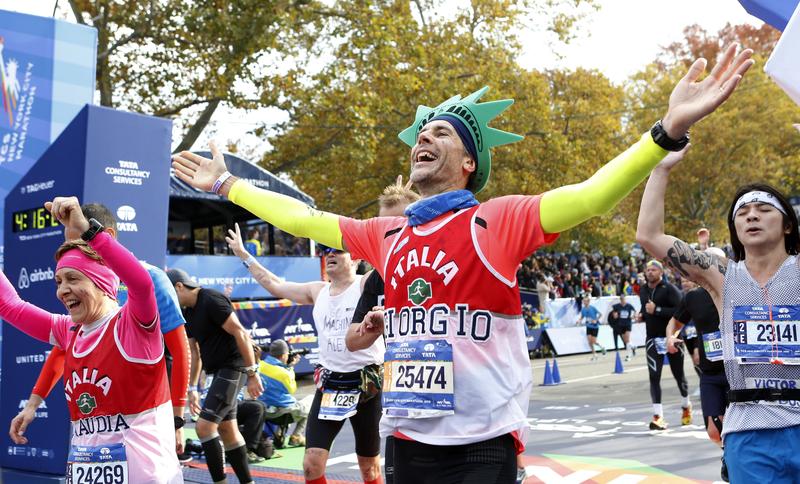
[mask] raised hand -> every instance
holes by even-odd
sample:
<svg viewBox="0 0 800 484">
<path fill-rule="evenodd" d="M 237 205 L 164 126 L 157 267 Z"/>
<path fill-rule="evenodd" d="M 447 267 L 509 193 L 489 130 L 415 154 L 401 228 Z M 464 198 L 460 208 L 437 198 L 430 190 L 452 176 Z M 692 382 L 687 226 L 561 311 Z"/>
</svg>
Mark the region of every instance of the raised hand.
<svg viewBox="0 0 800 484">
<path fill-rule="evenodd" d="M 691 126 L 712 112 L 729 98 L 748 69 L 753 65 L 754 61 L 750 58 L 754 52 L 750 49 L 745 49 L 736 56 L 737 44 L 728 45 L 719 61 L 706 78 L 701 81 L 696 81 L 704 71 L 707 63 L 705 59 L 699 58 L 692 64 L 687 73 L 676 86 L 670 96 L 668 110 L 663 120 L 664 127 L 669 137 L 676 140 L 681 138 Z"/>
<path fill-rule="evenodd" d="M 697 231 L 697 238 L 700 248 L 704 250 L 709 247 L 710 239 L 710 231 L 706 228 L 702 228 Z"/>
<path fill-rule="evenodd" d="M 67 228 L 71 229 L 78 234 L 82 234 L 90 228 L 89 223 L 83 214 L 77 197 L 55 197 L 51 202 L 46 202 L 44 206 L 52 215 L 55 218 Z"/>
<path fill-rule="evenodd" d="M 212 160 L 187 151 L 183 151 L 172 156 L 172 165 L 176 174 L 181 180 L 195 188 L 206 191 L 211 191 L 214 184 L 219 177 L 227 170 L 223 156 L 214 143 L 210 141 L 209 146 L 212 156 Z"/>
<path fill-rule="evenodd" d="M 247 251 L 244 246 L 243 241 L 238 223 L 235 223 L 235 231 L 228 229 L 229 238 L 227 235 L 225 238 L 225 240 L 235 255 L 243 259 L 247 259 L 250 255 Z"/>
<path fill-rule="evenodd" d="M 403 179 L 403 174 L 399 174 L 396 179 L 396 183 L 395 183 L 397 187 L 401 187 L 406 190 L 410 190 L 413 184 L 409 177 L 408 181 L 404 186 L 402 181 Z"/>
</svg>

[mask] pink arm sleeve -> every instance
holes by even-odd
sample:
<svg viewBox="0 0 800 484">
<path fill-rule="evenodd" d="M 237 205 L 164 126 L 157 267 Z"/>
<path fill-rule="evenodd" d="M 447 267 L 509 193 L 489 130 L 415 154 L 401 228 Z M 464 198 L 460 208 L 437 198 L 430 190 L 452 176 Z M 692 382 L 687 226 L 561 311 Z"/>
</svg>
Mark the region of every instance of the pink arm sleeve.
<svg viewBox="0 0 800 484">
<path fill-rule="evenodd" d="M 0 317 L 8 322 L 21 331 L 34 338 L 44 342 L 49 342 L 52 326 L 53 328 L 54 315 L 36 306 L 21 299 L 12 285 L 4 274 L 0 272 Z"/>
<path fill-rule="evenodd" d="M 163 345 L 157 319 L 158 313 L 153 283 L 147 271 L 131 252 L 105 232 L 101 232 L 94 237 L 90 244 L 110 267 L 128 287 L 128 298 L 117 326 L 118 337 L 127 356 L 147 360 L 157 360 L 163 352 Z"/>
<path fill-rule="evenodd" d="M 126 305 L 134 319 L 144 326 L 150 327 L 155 320 L 157 313 L 156 299 L 152 280 L 146 270 L 131 252 L 105 232 L 100 232 L 88 243 L 103 259 L 106 263 L 128 287 L 128 299 Z"/>
</svg>

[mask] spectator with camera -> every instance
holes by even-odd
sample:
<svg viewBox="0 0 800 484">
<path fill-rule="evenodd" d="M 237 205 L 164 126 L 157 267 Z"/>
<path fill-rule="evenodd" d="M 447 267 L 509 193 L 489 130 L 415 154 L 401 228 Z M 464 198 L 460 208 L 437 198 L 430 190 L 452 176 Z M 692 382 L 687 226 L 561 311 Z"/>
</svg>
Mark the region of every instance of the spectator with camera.
<svg viewBox="0 0 800 484">
<path fill-rule="evenodd" d="M 298 401 L 293 395 L 297 388 L 294 367 L 300 360 L 302 353 L 291 351 L 288 345 L 283 339 L 274 340 L 269 346 L 255 346 L 256 357 L 260 359 L 258 372 L 265 390 L 257 400 L 266 407 L 266 416 L 271 419 L 280 417 L 287 414 L 291 415 L 296 425 L 288 441 L 288 446 L 305 446 L 305 430 L 310 408 L 310 402 L 308 398 Z"/>
</svg>

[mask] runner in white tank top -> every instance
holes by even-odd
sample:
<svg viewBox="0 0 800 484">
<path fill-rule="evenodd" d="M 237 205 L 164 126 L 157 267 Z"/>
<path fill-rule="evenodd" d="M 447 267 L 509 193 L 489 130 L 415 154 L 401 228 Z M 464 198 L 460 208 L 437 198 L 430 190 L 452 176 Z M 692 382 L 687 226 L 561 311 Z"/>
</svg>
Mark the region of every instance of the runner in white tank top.
<svg viewBox="0 0 800 484">
<path fill-rule="evenodd" d="M 318 386 L 308 419 L 306 431 L 306 449 L 303 466 L 307 482 L 324 483 L 326 463 L 333 440 L 343 425 L 345 419 L 349 418 L 356 437 L 356 452 L 363 479 L 368 484 L 380 478 L 380 440 L 378 429 L 380 414 L 380 395 L 372 394 L 369 399 L 361 389 L 372 379 L 379 378 L 385 347 L 383 340 L 378 340 L 366 349 L 351 352 L 346 349 L 345 338 L 366 279 L 356 275 L 357 263 L 352 260 L 349 253 L 323 247 L 326 272 L 331 282 L 318 281 L 303 283 L 283 281 L 263 266 L 245 250 L 238 224 L 226 239 L 234 254 L 240 257 L 255 279 L 274 296 L 289 299 L 300 304 L 314 304 L 313 316 L 318 335 L 319 359 L 320 365 L 315 372 L 315 380 Z M 374 381 L 370 387 L 379 392 L 381 381 Z"/>
<path fill-rule="evenodd" d="M 693 249 L 687 243 L 663 233 L 664 198 L 669 171 L 681 160 L 682 153 L 668 157 L 653 171 L 643 197 L 636 240 L 654 256 L 663 258 L 684 276 L 695 280 L 708 290 L 722 318 L 720 328 L 725 369 L 731 389 L 722 432 L 725 457 L 731 483 L 759 482 L 765 479 L 772 483 L 793 483 L 800 474 L 800 388 L 800 292 L 800 237 L 797 218 L 792 207 L 778 190 L 766 184 L 751 184 L 738 189 L 728 212 L 728 224 L 735 261 Z"/>
</svg>

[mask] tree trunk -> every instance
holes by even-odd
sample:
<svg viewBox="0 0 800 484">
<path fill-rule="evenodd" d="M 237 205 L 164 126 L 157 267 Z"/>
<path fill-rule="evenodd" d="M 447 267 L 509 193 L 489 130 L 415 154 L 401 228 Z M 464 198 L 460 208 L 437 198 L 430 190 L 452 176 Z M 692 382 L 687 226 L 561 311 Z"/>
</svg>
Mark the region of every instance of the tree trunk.
<svg viewBox="0 0 800 484">
<path fill-rule="evenodd" d="M 221 102 L 220 99 L 214 99 L 208 103 L 194 124 L 185 135 L 181 142 L 175 150 L 175 152 L 178 152 L 190 149 L 209 122 L 213 114 Z"/>
<path fill-rule="evenodd" d="M 109 65 L 109 56 L 104 57 L 97 59 L 97 66 L 96 77 L 100 94 L 100 106 L 113 107 L 113 91 L 110 78 Z M 107 28 L 108 17 L 108 9 L 104 4 L 100 10 L 98 18 L 95 22 L 95 26 L 98 32 L 98 52 L 105 52 L 109 49 L 110 35 Z"/>
</svg>

